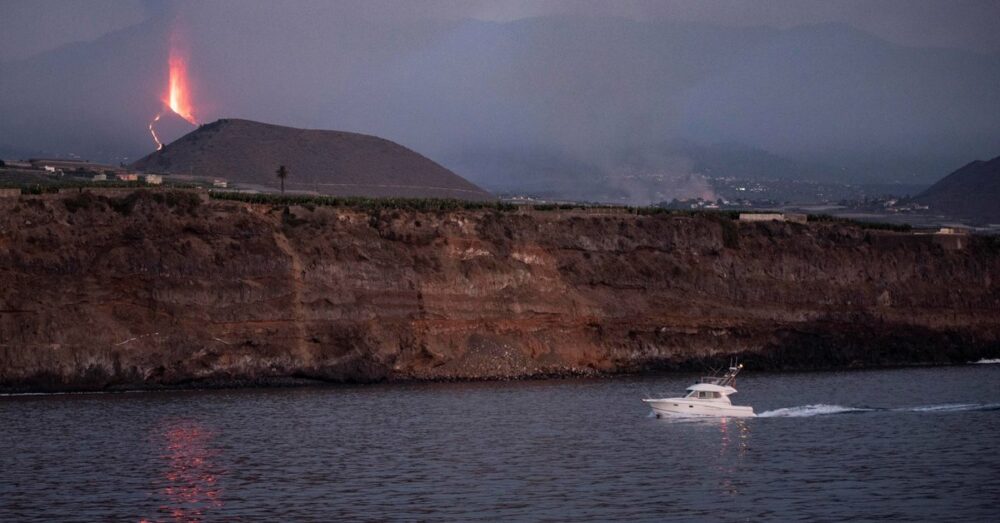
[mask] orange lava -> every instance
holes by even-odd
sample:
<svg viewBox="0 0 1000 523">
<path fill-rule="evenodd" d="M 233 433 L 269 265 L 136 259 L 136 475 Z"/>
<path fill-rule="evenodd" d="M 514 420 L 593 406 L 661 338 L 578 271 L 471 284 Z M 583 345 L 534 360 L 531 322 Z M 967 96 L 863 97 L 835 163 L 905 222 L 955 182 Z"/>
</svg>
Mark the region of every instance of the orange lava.
<svg viewBox="0 0 1000 523">
<path fill-rule="evenodd" d="M 197 125 L 193 107 L 190 97 L 190 91 L 186 60 L 172 49 L 169 58 L 169 87 L 164 102 L 171 110 L 192 124 Z"/>
<path fill-rule="evenodd" d="M 177 46 L 172 42 L 171 48 L 168 60 L 169 72 L 169 80 L 167 90 L 162 99 L 165 106 L 173 112 L 193 125 L 198 125 L 191 99 L 191 91 L 186 59 Z M 162 111 L 147 125 L 158 150 L 163 149 L 164 145 L 156 131 L 155 126 L 165 112 Z"/>
<path fill-rule="evenodd" d="M 154 118 L 148 125 L 149 130 L 157 146 L 158 151 L 163 148 L 163 144 L 159 138 L 154 127 L 155 123 L 161 119 L 162 113 L 158 113 Z"/>
</svg>

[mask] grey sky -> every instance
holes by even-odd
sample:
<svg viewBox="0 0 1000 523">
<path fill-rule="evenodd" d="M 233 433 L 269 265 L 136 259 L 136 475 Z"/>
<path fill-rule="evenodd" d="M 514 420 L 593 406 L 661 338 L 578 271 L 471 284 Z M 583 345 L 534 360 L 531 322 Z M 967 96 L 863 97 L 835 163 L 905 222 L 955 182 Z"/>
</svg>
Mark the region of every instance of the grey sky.
<svg viewBox="0 0 1000 523">
<path fill-rule="evenodd" d="M 551 14 L 573 14 L 599 16 L 617 16 L 641 20 L 656 19 L 703 22 L 734 26 L 767 26 L 785 28 L 798 25 L 832 22 L 846 23 L 895 43 L 912 46 L 954 47 L 1000 54 L 1000 2 L 993 0 L 661 0 L 449 0 L 390 1 L 382 0 L 323 2 L 297 0 L 289 2 L 270 2 L 270 8 L 329 11 L 333 8 L 350 16 L 407 19 L 432 18 L 444 19 L 471 18 L 501 21 Z M 0 61 L 20 59 L 72 42 L 92 40 L 112 31 L 137 23 L 154 13 L 171 7 L 185 9 L 184 1 L 165 2 L 153 0 L 0 0 L 0 15 L 4 28 L 0 33 Z M 255 10 L 262 6 L 244 0 L 233 2 L 214 0 L 216 4 L 235 10 Z"/>
<path fill-rule="evenodd" d="M 0 154 L 76 154 L 107 161 L 132 160 L 151 151 L 148 121 L 162 109 L 170 47 L 189 52 L 189 86 L 199 122 L 237 117 L 297 127 L 344 130 L 378 135 L 411 147 L 487 187 L 520 187 L 546 176 L 566 187 L 581 187 L 581 180 L 617 180 L 668 175 L 680 183 L 692 172 L 850 180 L 932 181 L 972 159 L 994 157 L 1000 150 L 1000 39 L 997 2 L 905 0 L 862 1 L 558 0 L 543 1 L 230 0 L 157 2 L 132 0 L 73 2 L 63 0 L 0 0 L 0 115 Z M 650 188 L 629 186 L 629 194 L 650 193 Z"/>
</svg>

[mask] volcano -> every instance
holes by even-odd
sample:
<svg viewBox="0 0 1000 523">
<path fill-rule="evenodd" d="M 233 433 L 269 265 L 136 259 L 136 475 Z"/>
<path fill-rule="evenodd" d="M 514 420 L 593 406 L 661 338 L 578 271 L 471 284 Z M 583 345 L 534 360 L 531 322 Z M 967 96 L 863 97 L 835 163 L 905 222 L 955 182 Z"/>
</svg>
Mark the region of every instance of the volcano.
<svg viewBox="0 0 1000 523">
<path fill-rule="evenodd" d="M 283 164 L 289 172 L 285 185 L 287 190 L 346 196 L 455 198 L 470 200 L 492 199 L 489 193 L 433 161 L 401 145 L 379 137 L 340 131 L 299 129 L 239 119 L 222 119 L 202 126 L 132 164 L 131 168 L 145 172 L 167 174 L 182 174 L 225 179 L 232 183 L 277 189 L 279 185 L 275 172 Z"/>
</svg>

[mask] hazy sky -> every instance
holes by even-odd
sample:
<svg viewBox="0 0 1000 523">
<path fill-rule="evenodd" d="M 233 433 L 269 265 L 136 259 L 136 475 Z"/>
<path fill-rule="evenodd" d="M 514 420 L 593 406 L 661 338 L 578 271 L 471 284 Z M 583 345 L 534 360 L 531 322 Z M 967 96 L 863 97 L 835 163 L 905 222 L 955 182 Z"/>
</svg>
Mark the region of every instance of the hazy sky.
<svg viewBox="0 0 1000 523">
<path fill-rule="evenodd" d="M 360 16 L 407 19 L 428 18 L 453 19 L 469 17 L 483 20 L 504 21 L 549 14 L 610 15 L 642 20 L 655 19 L 704 22 L 736 26 L 760 25 L 784 28 L 805 24 L 832 22 L 846 23 L 895 43 L 912 46 L 953 47 L 1000 54 L 1000 1 L 994 0 L 551 0 L 358 0 L 336 2 L 324 1 L 319 4 L 335 4 Z M 23 58 L 72 42 L 91 40 L 111 31 L 137 23 L 155 13 L 183 3 L 147 0 L 0 0 L 0 18 L 4 26 L 0 34 L 0 61 Z M 244 0 L 224 2 L 214 0 L 233 9 L 256 9 L 255 3 Z M 299 0 L 282 2 L 287 8 L 310 10 L 317 2 Z"/>
<path fill-rule="evenodd" d="M 149 0 L 0 0 L 0 154 L 76 154 L 109 161 L 132 161 L 154 148 L 147 124 L 163 107 L 169 54 L 179 49 L 188 55 L 189 86 L 199 124 L 222 118 L 244 118 L 289 126 L 362 132 L 395 140 L 486 186 L 515 186 L 550 175 L 569 188 L 584 180 L 686 179 L 691 172 L 800 176 L 826 179 L 932 181 L 970 160 L 1000 155 L 1000 1 L 844 0 L 683 1 L 677 0 L 424 1 L 230 0 L 157 2 Z M 180 125 L 173 136 L 163 122 L 164 138 L 171 141 L 190 129 Z"/>
</svg>

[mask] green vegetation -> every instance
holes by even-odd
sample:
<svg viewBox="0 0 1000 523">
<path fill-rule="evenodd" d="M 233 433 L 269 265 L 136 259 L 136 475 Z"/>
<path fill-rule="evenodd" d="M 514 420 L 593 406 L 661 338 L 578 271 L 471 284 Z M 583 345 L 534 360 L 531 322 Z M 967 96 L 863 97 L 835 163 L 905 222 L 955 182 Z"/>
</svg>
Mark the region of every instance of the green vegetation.
<svg viewBox="0 0 1000 523">
<path fill-rule="evenodd" d="M 282 206 L 297 205 L 306 207 L 323 206 L 342 207 L 368 211 L 391 210 L 436 211 L 473 210 L 492 210 L 507 212 L 522 210 L 540 212 L 577 210 L 642 215 L 711 216 L 721 220 L 737 220 L 740 212 L 730 211 L 690 210 L 673 210 L 661 207 L 636 207 L 609 205 L 595 205 L 571 203 L 546 203 L 530 205 L 521 205 L 495 200 L 479 201 L 433 198 L 402 198 L 388 197 L 384 198 L 316 195 L 296 195 L 265 193 L 250 193 L 230 191 L 210 191 L 209 195 L 213 199 Z"/>
<path fill-rule="evenodd" d="M 22 194 L 31 195 L 52 194 L 73 189 L 93 188 L 97 189 L 114 188 L 122 189 L 129 188 L 136 189 L 153 188 L 176 189 L 190 189 L 198 186 L 191 184 L 149 185 L 143 181 L 108 181 L 96 182 L 82 181 L 56 181 L 41 183 L 12 183 L 0 181 L 0 188 L 15 188 L 20 189 Z"/>
<path fill-rule="evenodd" d="M 348 197 L 313 195 L 287 195 L 267 193 L 246 193 L 227 191 L 210 191 L 211 199 L 237 201 L 258 204 L 345 207 L 369 211 L 392 210 L 440 211 L 491 209 L 501 211 L 514 211 L 519 207 L 509 203 L 493 201 L 469 201 L 453 199 L 418 198 L 388 198 Z"/>
<path fill-rule="evenodd" d="M 22 194 L 35 195 L 57 193 L 59 192 L 60 187 L 55 185 L 48 185 L 36 184 L 27 186 L 13 187 L 14 188 L 20 188 Z"/>
<path fill-rule="evenodd" d="M 581 204 L 550 203 L 544 204 L 536 204 L 530 207 L 536 211 L 570 210 L 589 208 Z"/>
<path fill-rule="evenodd" d="M 811 214 L 807 216 L 807 222 L 830 223 L 837 223 L 856 226 L 862 229 L 871 230 L 885 230 L 897 232 L 911 232 L 914 228 L 908 224 L 895 224 L 891 223 L 863 221 L 822 214 L 818 215 Z"/>
</svg>

